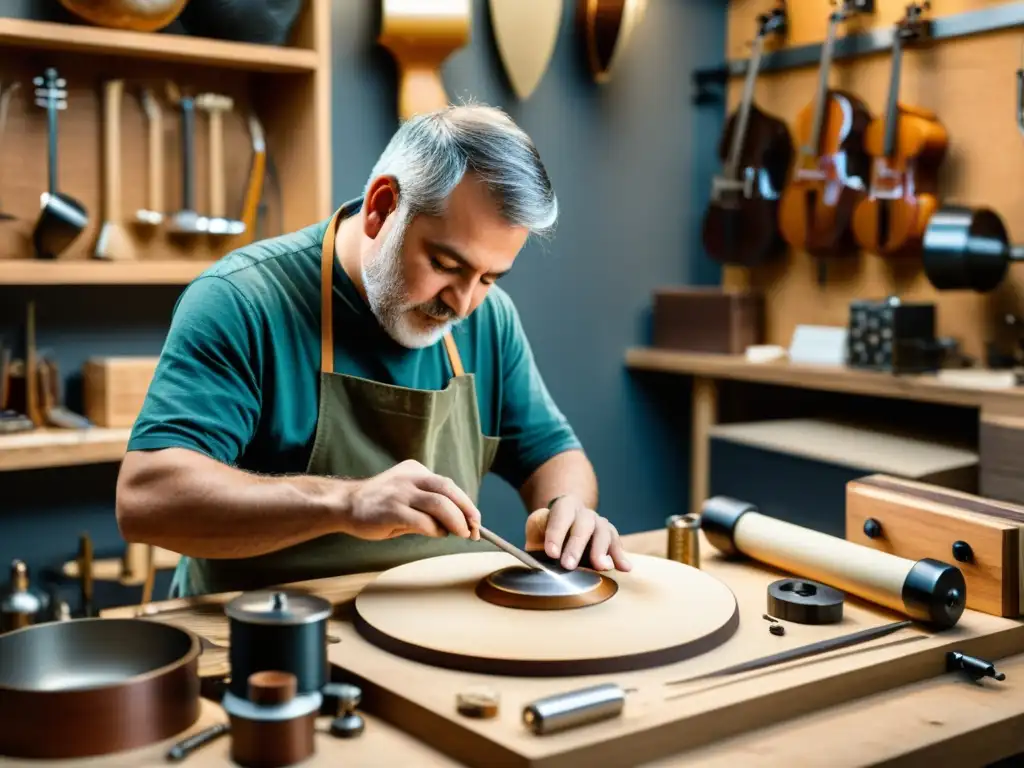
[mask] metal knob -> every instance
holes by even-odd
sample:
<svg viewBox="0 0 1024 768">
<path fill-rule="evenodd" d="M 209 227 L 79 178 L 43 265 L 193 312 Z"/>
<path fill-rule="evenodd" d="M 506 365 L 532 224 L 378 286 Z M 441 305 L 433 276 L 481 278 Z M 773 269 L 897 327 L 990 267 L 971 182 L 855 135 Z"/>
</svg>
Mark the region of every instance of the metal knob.
<svg viewBox="0 0 1024 768">
<path fill-rule="evenodd" d="M 954 559 L 960 562 L 971 562 L 973 559 L 973 551 L 971 547 L 966 541 L 958 540 L 952 544 L 952 552 Z"/>
<path fill-rule="evenodd" d="M 872 539 L 880 537 L 882 533 L 882 526 L 875 518 L 868 518 L 865 522 L 863 528 L 864 533 L 867 537 Z"/>
<path fill-rule="evenodd" d="M 361 689 L 357 686 L 350 684 L 338 684 L 332 683 L 324 687 L 324 693 L 336 699 L 338 707 L 338 714 L 331 722 L 330 731 L 333 736 L 340 738 L 353 738 L 358 736 L 363 732 L 365 725 L 364 719 L 355 711 L 361 701 Z"/>
</svg>

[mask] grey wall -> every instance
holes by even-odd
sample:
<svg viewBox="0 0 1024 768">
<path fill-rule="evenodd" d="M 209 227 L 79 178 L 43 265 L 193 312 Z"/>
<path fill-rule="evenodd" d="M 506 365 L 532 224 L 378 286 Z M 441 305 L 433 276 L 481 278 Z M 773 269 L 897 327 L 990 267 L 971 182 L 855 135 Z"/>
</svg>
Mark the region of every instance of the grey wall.
<svg viewBox="0 0 1024 768">
<path fill-rule="evenodd" d="M 520 104 L 508 85 L 495 51 L 485 0 L 475 0 L 472 44 L 449 59 L 442 73 L 451 98 L 503 106 L 535 138 L 561 198 L 562 218 L 553 242 L 528 246 L 504 285 L 514 298 L 551 392 L 576 428 L 600 475 L 603 511 L 625 532 L 660 526 L 667 513 L 685 511 L 688 482 L 688 381 L 669 377 L 641 383 L 624 370 L 625 348 L 646 342 L 651 291 L 660 284 L 716 282 L 719 272 L 699 252 L 699 220 L 716 162 L 712 152 L 722 123 L 722 108 L 690 105 L 690 71 L 722 61 L 726 10 L 719 0 L 666 0 L 650 3 L 645 20 L 610 84 L 595 86 L 585 70 L 572 14 L 576 2 L 567 0 L 558 46 L 547 74 L 529 101 Z M 39 346 L 53 350 L 68 379 L 71 406 L 79 404 L 78 372 L 89 354 L 158 354 L 178 288 L 0 289 L 0 332 L 19 333 L 25 299 L 37 300 Z M 79 530 L 89 530 L 100 556 L 119 553 L 122 545 L 112 514 L 116 465 L 0 473 L 0 566 L 21 557 L 38 573 L 74 556 Z M 376 157 L 397 125 L 394 64 L 375 41 L 380 19 L 379 2 L 334 2 L 333 35 L 333 195 L 335 204 L 358 194 Z M 481 506 L 494 529 L 518 541 L 522 536 L 523 510 L 513 490 L 489 477 Z M 31 0 L 17 0 L 0 14 L 45 16 Z M 117 600 L 122 595 L 109 591 L 98 599 Z"/>
</svg>

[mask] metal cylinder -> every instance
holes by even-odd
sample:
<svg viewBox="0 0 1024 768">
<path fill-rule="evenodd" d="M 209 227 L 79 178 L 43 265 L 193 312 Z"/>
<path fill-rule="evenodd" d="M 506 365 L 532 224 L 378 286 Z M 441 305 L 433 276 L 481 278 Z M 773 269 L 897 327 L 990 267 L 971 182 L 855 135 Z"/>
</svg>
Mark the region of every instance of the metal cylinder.
<svg viewBox="0 0 1024 768">
<path fill-rule="evenodd" d="M 700 568 L 699 536 L 700 518 L 696 515 L 672 515 L 666 520 L 667 536 L 667 558 L 695 568 Z"/>
<path fill-rule="evenodd" d="M 534 734 L 543 735 L 615 717 L 622 712 L 625 702 L 625 690 L 615 684 L 603 684 L 544 698 L 524 707 L 522 715 L 523 721 Z"/>
</svg>

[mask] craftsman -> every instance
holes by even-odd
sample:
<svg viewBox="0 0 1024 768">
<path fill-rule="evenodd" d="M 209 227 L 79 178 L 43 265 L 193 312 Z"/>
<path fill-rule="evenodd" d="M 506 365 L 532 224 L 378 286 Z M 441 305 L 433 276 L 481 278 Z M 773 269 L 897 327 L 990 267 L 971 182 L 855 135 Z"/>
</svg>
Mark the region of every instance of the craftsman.
<svg viewBox="0 0 1024 768">
<path fill-rule="evenodd" d="M 494 547 L 479 538 L 478 492 L 484 475 L 492 470 L 518 490 L 527 510 L 526 548 L 543 550 L 570 569 L 586 558 L 599 570 L 631 568 L 614 525 L 596 513 L 596 476 L 572 428 L 548 394 L 514 305 L 496 281 L 509 271 L 529 237 L 549 233 L 557 218 L 557 200 L 531 139 L 501 111 L 484 106 L 458 106 L 404 122 L 378 159 L 360 198 L 346 203 L 328 220 L 233 251 L 192 282 L 180 296 L 148 395 L 132 432 L 117 487 L 117 518 L 123 537 L 182 553 L 171 591 L 179 595 L 250 589 L 311 578 L 378 570 L 425 556 Z"/>
</svg>

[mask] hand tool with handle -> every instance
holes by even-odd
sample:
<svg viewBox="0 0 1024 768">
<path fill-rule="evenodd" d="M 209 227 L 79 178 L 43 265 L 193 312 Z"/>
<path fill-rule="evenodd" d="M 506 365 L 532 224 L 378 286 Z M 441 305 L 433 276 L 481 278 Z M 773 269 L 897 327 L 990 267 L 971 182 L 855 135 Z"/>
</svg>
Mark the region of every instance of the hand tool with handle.
<svg viewBox="0 0 1024 768">
<path fill-rule="evenodd" d="M 48 118 L 48 190 L 40 196 L 41 211 L 33 232 L 33 244 L 38 258 L 54 259 L 66 249 L 82 232 L 88 224 L 88 216 L 84 205 L 76 199 L 59 191 L 57 180 L 58 158 L 58 131 L 57 112 L 67 108 L 66 80 L 59 76 L 55 68 L 50 67 L 45 70 L 44 74 L 33 79 L 35 90 L 35 104 L 46 109 Z"/>
<path fill-rule="evenodd" d="M 138 209 L 134 218 L 138 224 L 156 226 L 162 223 L 164 218 L 163 117 L 161 106 L 152 90 L 148 88 L 142 88 L 139 95 L 143 111 L 146 117 L 148 133 L 148 156 L 147 207 Z"/>
<path fill-rule="evenodd" d="M 2 146 L 8 118 L 10 101 L 13 95 L 20 87 L 20 83 L 15 82 L 4 87 L 0 84 L 0 146 Z M 0 221 L 5 220 L 11 220 L 17 218 L 13 215 L 5 212 L 4 213 L 0 205 Z"/>
<path fill-rule="evenodd" d="M 562 575 L 543 564 L 528 553 L 512 544 L 483 526 L 479 526 L 479 532 L 481 537 L 516 558 L 525 565 L 530 568 L 544 572 L 556 579 L 561 579 Z"/>
<path fill-rule="evenodd" d="M 122 186 L 121 171 L 121 109 L 125 81 L 118 79 L 106 81 L 103 86 L 103 222 L 94 249 L 94 258 L 109 260 L 132 259 L 136 257 L 133 238 L 122 220 L 121 190 Z"/>
<path fill-rule="evenodd" d="M 196 97 L 195 106 L 207 113 L 209 137 L 209 151 L 208 156 L 210 192 L 208 225 L 207 232 L 212 235 L 231 236 L 242 234 L 245 230 L 245 225 L 242 221 L 226 218 L 225 213 L 225 178 L 223 140 L 223 114 L 233 109 L 233 100 L 229 97 L 214 93 L 204 93 Z"/>
<path fill-rule="evenodd" d="M 262 125 L 254 112 L 250 112 L 247 119 L 253 153 L 249 177 L 242 206 L 241 219 L 245 227 L 245 242 L 251 242 L 256 239 L 257 221 L 260 204 L 263 194 L 263 186 L 266 173 L 266 143 Z"/>
<path fill-rule="evenodd" d="M 187 95 L 181 95 L 177 100 L 181 113 L 182 159 L 182 208 L 173 215 L 168 223 L 168 230 L 173 233 L 184 235 L 196 235 L 205 233 L 209 226 L 207 217 L 199 215 L 195 208 L 194 185 L 194 152 L 195 106 L 194 99 Z"/>
</svg>

